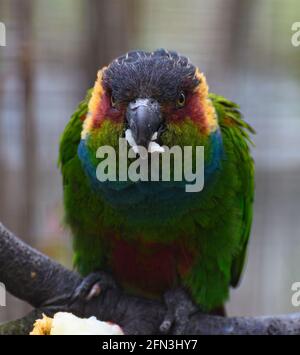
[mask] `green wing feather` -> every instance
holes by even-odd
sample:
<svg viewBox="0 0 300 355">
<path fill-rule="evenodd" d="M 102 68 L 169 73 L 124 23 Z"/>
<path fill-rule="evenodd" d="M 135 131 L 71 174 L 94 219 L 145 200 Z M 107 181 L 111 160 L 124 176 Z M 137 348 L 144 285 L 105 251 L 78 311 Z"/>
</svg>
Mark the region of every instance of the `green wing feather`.
<svg viewBox="0 0 300 355">
<path fill-rule="evenodd" d="M 220 96 L 214 94 L 210 94 L 210 97 L 217 112 L 220 126 L 223 134 L 229 136 L 233 143 L 240 162 L 240 167 L 239 171 L 242 182 L 242 189 L 241 204 L 243 220 L 243 228 L 241 232 L 240 245 L 240 249 L 233 260 L 231 270 L 231 285 L 234 287 L 238 285 L 243 269 L 245 261 L 246 253 L 251 227 L 253 215 L 254 183 L 254 162 L 250 155 L 249 150 L 248 143 L 253 144 L 251 140 L 248 132 L 254 134 L 255 132 L 251 126 L 243 120 L 238 105 Z"/>
<path fill-rule="evenodd" d="M 65 216 L 65 223 L 71 228 L 73 237 L 74 260 L 74 264 L 82 274 L 86 274 L 101 266 L 103 262 L 103 250 L 100 238 L 94 237 L 101 235 L 98 225 L 95 225 L 95 221 L 100 220 L 99 215 L 103 208 L 100 198 L 96 198 L 84 173 L 77 152 L 80 141 L 83 122 L 88 111 L 88 104 L 92 90 L 89 90 L 85 99 L 81 102 L 71 118 L 65 129 L 61 138 L 58 163 L 62 173 L 63 179 L 64 202 Z"/>
</svg>

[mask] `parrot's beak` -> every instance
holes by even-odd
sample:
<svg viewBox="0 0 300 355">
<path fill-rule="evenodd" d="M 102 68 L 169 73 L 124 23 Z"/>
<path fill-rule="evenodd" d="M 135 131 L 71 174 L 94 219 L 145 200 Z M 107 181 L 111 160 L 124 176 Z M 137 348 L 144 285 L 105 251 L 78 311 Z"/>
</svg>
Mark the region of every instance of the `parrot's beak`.
<svg viewBox="0 0 300 355">
<path fill-rule="evenodd" d="M 163 121 L 159 104 L 156 100 L 152 99 L 141 98 L 133 101 L 129 103 L 126 114 L 127 126 L 128 130 L 126 131 L 130 133 L 132 142 L 128 142 L 132 145 L 142 146 L 148 149 L 150 143 L 156 141 L 159 137 L 162 131 Z"/>
</svg>

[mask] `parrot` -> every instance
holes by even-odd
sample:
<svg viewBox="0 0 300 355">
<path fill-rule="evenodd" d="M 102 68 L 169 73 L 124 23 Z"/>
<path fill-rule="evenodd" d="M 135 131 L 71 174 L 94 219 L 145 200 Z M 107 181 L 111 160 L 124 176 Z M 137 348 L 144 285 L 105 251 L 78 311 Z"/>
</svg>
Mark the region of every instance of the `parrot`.
<svg viewBox="0 0 300 355">
<path fill-rule="evenodd" d="M 119 57 L 98 71 L 95 83 L 70 119 L 61 137 L 59 152 L 59 164 L 62 174 L 65 223 L 70 228 L 73 240 L 74 265 L 84 280 L 77 295 L 84 293 L 85 297 L 94 297 L 103 286 L 112 287 L 114 281 L 130 294 L 156 299 L 160 299 L 178 289 L 183 290 L 195 306 L 204 311 L 210 313 L 222 308 L 229 297 L 230 288 L 238 285 L 244 267 L 253 214 L 254 188 L 254 161 L 251 155 L 251 135 L 256 132 L 243 118 L 238 105 L 223 97 L 210 92 L 205 75 L 185 56 L 170 50 L 158 49 L 152 52 L 136 50 Z M 128 140 L 128 147 L 141 146 L 148 149 L 153 142 L 156 147 L 190 146 L 194 148 L 200 146 L 204 147 L 204 184 L 201 191 L 191 193 L 186 191 L 182 181 L 120 181 L 103 181 L 97 177 L 97 167 L 100 160 L 97 156 L 98 147 L 111 146 L 120 154 L 118 142 L 121 136 Z"/>
</svg>

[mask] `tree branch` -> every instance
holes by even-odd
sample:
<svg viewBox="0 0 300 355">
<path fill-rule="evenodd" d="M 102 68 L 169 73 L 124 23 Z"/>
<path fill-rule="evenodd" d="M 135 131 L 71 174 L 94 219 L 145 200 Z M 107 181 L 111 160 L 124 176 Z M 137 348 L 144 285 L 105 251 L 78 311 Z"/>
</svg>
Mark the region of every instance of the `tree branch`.
<svg viewBox="0 0 300 355">
<path fill-rule="evenodd" d="M 33 327 L 33 323 L 43 312 L 50 316 L 57 311 L 67 311 L 82 317 L 96 316 L 100 320 L 115 322 L 123 328 L 126 334 L 159 334 L 158 330 L 166 311 L 164 306 L 161 302 L 128 295 L 119 290 L 106 290 L 97 297 L 89 302 L 77 301 L 70 306 L 69 302 L 72 295 L 77 286 L 81 283 L 82 279 L 78 274 L 65 268 L 41 253 L 27 245 L 0 224 L 0 281 L 4 283 L 8 291 L 15 296 L 31 304 L 36 309 L 23 319 L 5 324 L 0 326 L 0 334 L 28 334 Z M 204 314 L 199 311 L 181 324 L 179 329 L 175 325 L 171 333 L 194 334 L 300 334 L 300 313 L 273 317 L 238 317 L 226 318 Z"/>
</svg>

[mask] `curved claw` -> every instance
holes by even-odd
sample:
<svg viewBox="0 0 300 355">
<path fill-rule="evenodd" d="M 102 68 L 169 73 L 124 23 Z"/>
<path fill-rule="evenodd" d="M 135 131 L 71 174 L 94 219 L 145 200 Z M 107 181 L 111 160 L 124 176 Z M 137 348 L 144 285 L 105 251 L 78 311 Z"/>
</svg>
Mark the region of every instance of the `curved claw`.
<svg viewBox="0 0 300 355">
<path fill-rule="evenodd" d="M 111 288 L 113 289 L 118 288 L 117 284 L 111 275 L 107 273 L 101 271 L 97 271 L 90 274 L 84 278 L 80 284 L 75 290 L 71 298 L 70 303 L 71 305 L 75 302 L 80 299 L 87 302 L 96 297 L 100 295 L 100 293 L 106 290 Z"/>
<path fill-rule="evenodd" d="M 160 332 L 164 334 L 168 334 L 170 332 L 171 328 L 175 321 L 175 318 L 172 316 L 167 318 L 168 314 L 164 319 L 159 328 Z"/>
<path fill-rule="evenodd" d="M 193 302 L 187 292 L 182 288 L 177 288 L 179 289 L 170 290 L 165 293 L 164 299 L 167 309 L 164 319 L 159 328 L 161 333 L 167 334 L 171 332 L 172 329 L 175 325 L 175 334 L 181 332 L 181 328 L 184 327 L 189 320 L 190 316 L 199 310 Z"/>
</svg>

